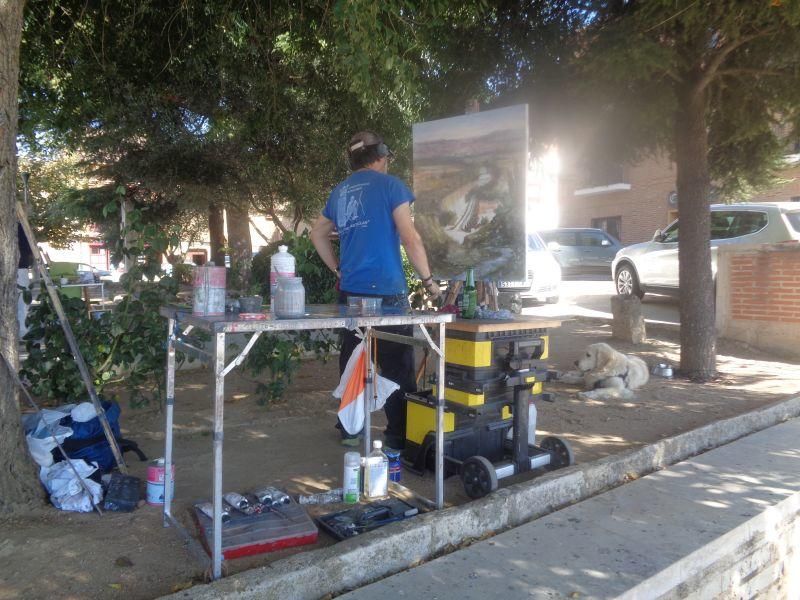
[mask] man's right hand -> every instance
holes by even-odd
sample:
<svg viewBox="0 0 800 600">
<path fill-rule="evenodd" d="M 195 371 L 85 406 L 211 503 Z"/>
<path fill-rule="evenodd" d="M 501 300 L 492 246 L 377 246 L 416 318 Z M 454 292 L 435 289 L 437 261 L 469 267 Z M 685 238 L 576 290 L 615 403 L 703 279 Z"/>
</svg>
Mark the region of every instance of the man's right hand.
<svg viewBox="0 0 800 600">
<path fill-rule="evenodd" d="M 424 288 L 431 299 L 438 299 L 441 295 L 441 291 L 439 285 L 435 281 L 431 281 L 430 283 L 424 286 Z"/>
</svg>

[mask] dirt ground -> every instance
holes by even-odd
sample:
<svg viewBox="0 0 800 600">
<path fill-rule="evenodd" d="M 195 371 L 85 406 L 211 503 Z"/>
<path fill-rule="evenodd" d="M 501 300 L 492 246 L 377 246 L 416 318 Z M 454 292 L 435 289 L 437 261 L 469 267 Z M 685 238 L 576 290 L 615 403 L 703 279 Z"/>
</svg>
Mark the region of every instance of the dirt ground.
<svg viewBox="0 0 800 600">
<path fill-rule="evenodd" d="M 99 598 L 147 599 L 183 589 L 203 580 L 203 569 L 174 530 L 163 528 L 159 508 L 144 506 L 131 513 L 80 514 L 60 512 L 50 507 L 0 523 L 0 600 L 38 598 L 94 599 Z M 556 435 L 569 439 L 579 464 L 616 453 L 799 394 L 800 390 L 800 365 L 786 363 L 741 344 L 721 341 L 718 349 L 721 380 L 705 385 L 655 378 L 631 401 L 597 402 L 578 400 L 575 387 L 550 383 L 547 389 L 556 393 L 556 402 L 538 405 L 538 435 Z M 340 486 L 343 449 L 334 428 L 336 403 L 329 394 L 337 382 L 336 360 L 324 365 L 313 360 L 305 363 L 283 403 L 259 407 L 253 394 L 254 383 L 235 371 L 226 378 L 224 468 L 224 490 L 250 490 L 262 484 L 277 484 L 291 493 L 307 493 Z M 188 510 L 193 502 L 211 496 L 212 410 L 208 371 L 183 371 L 176 377 L 176 504 L 173 513 L 195 534 Z M 579 320 L 567 322 L 551 333 L 550 367 L 566 371 L 588 343 L 606 341 L 621 351 L 641 356 L 651 366 L 660 362 L 678 363 L 678 331 L 650 328 L 650 342 L 637 347 L 610 340 L 610 325 L 597 321 Z M 154 410 L 130 410 L 123 401 L 122 434 L 137 441 L 150 459 L 163 455 L 164 415 Z M 334 543 L 322 532 L 316 545 L 228 561 L 228 573 L 235 573 L 269 563 L 293 553 Z M 433 475 L 419 477 L 404 471 L 403 483 L 424 496 L 433 497 Z M 456 477 L 445 482 L 447 504 L 454 505 L 468 501 Z M 145 480 L 146 464 L 127 454 L 131 473 Z M 373 419 L 373 436 L 379 439 L 383 424 L 382 415 Z M 536 476 L 530 473 L 501 481 L 501 486 Z"/>
</svg>

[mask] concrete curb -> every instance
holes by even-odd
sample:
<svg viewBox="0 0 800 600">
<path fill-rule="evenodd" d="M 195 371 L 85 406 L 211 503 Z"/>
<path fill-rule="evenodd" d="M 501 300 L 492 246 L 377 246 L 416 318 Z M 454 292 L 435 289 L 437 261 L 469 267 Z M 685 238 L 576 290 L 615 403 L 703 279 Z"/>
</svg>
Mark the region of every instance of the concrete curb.
<svg viewBox="0 0 800 600">
<path fill-rule="evenodd" d="M 388 526 L 378 531 L 328 547 L 304 553 L 206 585 L 199 586 L 165 597 L 173 600 L 189 598 L 200 600 L 221 598 L 250 599 L 311 600 L 357 588 L 447 553 L 459 545 L 529 521 L 656 470 L 800 415 L 800 396 L 718 422 L 633 450 L 548 474 L 530 481 L 503 488 L 487 497 L 462 506 L 429 513 L 406 522 Z"/>
</svg>

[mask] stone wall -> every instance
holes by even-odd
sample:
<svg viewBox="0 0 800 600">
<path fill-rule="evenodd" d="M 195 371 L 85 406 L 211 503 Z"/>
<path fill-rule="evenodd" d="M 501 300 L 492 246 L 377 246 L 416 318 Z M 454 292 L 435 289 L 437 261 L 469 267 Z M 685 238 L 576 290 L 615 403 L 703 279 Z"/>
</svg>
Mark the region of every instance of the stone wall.
<svg viewBox="0 0 800 600">
<path fill-rule="evenodd" d="M 620 598 L 658 598 L 662 600 L 721 598 L 762 598 L 793 599 L 800 598 L 800 494 L 795 494 L 778 504 L 767 508 L 761 513 L 691 554 L 677 561 L 664 570 L 629 590 Z"/>
</svg>

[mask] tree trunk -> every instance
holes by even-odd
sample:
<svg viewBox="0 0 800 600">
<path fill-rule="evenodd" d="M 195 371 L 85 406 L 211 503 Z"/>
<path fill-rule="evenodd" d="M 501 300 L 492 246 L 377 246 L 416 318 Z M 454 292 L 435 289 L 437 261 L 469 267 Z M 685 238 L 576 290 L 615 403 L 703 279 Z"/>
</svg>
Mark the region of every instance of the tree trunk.
<svg viewBox="0 0 800 600">
<path fill-rule="evenodd" d="M 711 268 L 709 193 L 710 185 L 708 159 L 708 134 L 705 121 L 708 98 L 707 88 L 696 84 L 700 79 L 699 74 L 689 74 L 677 88 L 678 107 L 675 122 L 675 152 L 678 204 L 680 222 L 679 239 L 679 257 L 681 372 L 692 380 L 705 381 L 716 375 L 716 344 L 714 287 Z"/>
<path fill-rule="evenodd" d="M 19 56 L 24 1 L 2 1 L 0 5 L 0 248 L 5 249 L 0 255 L 0 351 L 13 366 L 17 366 L 18 325 L 16 315 L 17 292 L 16 281 L 18 254 L 17 223 L 15 212 L 17 172 L 16 157 L 16 144 Z M 27 449 L 20 424 L 20 413 L 16 388 L 10 377 L 4 362 L 0 358 L 0 491 L 0 513 L 9 513 L 42 500 L 43 492 Z"/>
<path fill-rule="evenodd" d="M 235 275 L 231 285 L 239 288 L 245 295 L 249 295 L 249 288 L 252 257 L 252 243 L 250 233 L 250 223 L 247 208 L 243 208 L 232 202 L 227 208 L 227 228 L 229 245 L 231 249 L 231 263 L 232 271 Z"/>
<path fill-rule="evenodd" d="M 218 266 L 225 266 L 225 242 L 224 223 L 222 207 L 216 204 L 211 204 L 209 207 L 208 219 L 211 253 L 209 260 L 213 261 Z"/>
</svg>

